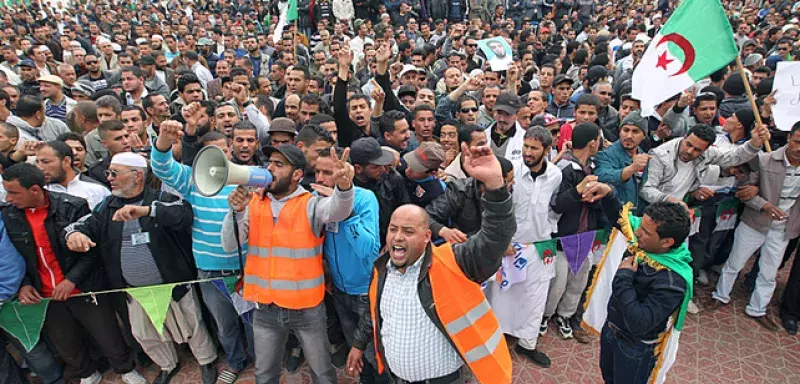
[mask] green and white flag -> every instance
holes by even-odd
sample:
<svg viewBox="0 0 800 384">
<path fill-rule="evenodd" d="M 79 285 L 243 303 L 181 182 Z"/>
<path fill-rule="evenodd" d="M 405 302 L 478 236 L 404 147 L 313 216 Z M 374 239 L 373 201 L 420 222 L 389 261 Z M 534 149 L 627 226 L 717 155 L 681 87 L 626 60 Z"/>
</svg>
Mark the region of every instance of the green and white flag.
<svg viewBox="0 0 800 384">
<path fill-rule="evenodd" d="M 738 53 L 732 30 L 720 0 L 684 0 L 667 22 L 651 41 L 632 77 L 632 96 L 641 101 L 641 108 L 645 115 L 650 115 L 658 104 L 679 93 L 733 61 Z"/>
<path fill-rule="evenodd" d="M 719 203 L 716 214 L 716 226 L 714 230 L 715 232 L 720 231 L 731 230 L 735 228 L 738 214 L 738 200 L 734 199 L 726 200 Z"/>
</svg>

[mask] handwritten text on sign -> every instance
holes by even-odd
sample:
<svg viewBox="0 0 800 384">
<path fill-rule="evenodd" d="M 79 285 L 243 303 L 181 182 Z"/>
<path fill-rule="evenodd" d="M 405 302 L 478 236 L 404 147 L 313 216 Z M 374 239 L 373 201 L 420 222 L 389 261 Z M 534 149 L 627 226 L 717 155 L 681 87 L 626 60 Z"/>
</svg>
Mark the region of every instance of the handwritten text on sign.
<svg viewBox="0 0 800 384">
<path fill-rule="evenodd" d="M 772 111 L 777 128 L 783 131 L 790 131 L 793 125 L 800 120 L 800 62 L 790 62 L 784 61 L 778 63 L 776 75 L 774 80 L 773 91 L 777 91 L 775 95 L 776 103 L 772 108 Z"/>
</svg>

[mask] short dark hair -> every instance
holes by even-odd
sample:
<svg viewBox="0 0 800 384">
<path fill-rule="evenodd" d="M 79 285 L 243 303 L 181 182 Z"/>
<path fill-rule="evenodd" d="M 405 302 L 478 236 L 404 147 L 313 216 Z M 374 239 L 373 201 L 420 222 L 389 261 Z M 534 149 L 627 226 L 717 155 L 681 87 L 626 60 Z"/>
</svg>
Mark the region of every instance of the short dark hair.
<svg viewBox="0 0 800 384">
<path fill-rule="evenodd" d="M 427 111 L 428 112 L 435 113 L 435 112 L 434 108 L 427 104 L 421 104 L 414 106 L 414 107 L 412 111 L 412 120 L 416 118 L 418 113 L 421 112 Z"/>
<path fill-rule="evenodd" d="M 129 111 L 138 111 L 140 116 L 143 121 L 147 119 L 147 115 L 143 108 L 137 105 L 127 105 L 123 106 L 120 112 L 120 116 L 122 112 Z"/>
<path fill-rule="evenodd" d="M 381 134 L 389 133 L 393 133 L 395 129 L 395 125 L 397 121 L 405 120 L 406 117 L 405 114 L 399 111 L 393 111 L 395 110 L 384 113 L 379 120 L 379 127 Z"/>
<path fill-rule="evenodd" d="M 644 211 L 644 214 L 650 217 L 658 225 L 657 232 L 661 239 L 673 238 L 674 242 L 671 248 L 672 250 L 681 246 L 689 235 L 691 224 L 689 216 L 685 208 L 679 204 L 671 202 L 657 202 L 649 205 Z"/>
<path fill-rule="evenodd" d="M 592 141 L 597 139 L 600 135 L 600 129 L 598 125 L 594 123 L 589 122 L 585 122 L 577 125 L 574 129 L 572 135 L 572 145 L 574 149 L 582 149 L 586 148 L 588 144 Z"/>
<path fill-rule="evenodd" d="M 460 109 L 465 101 L 471 101 L 475 102 L 477 108 L 480 104 L 475 96 L 465 94 L 460 97 L 459 98 L 457 102 L 457 107 L 460 111 Z"/>
<path fill-rule="evenodd" d="M 790 131 L 789 135 L 791 136 L 795 134 L 799 129 L 800 131 L 800 121 L 799 121 L 795 123 L 790 130 Z"/>
<path fill-rule="evenodd" d="M 125 129 L 123 123 L 119 120 L 109 120 L 101 123 L 98 127 L 98 133 L 102 139 L 106 140 L 105 139 L 106 134 L 111 131 L 120 131 Z"/>
<path fill-rule="evenodd" d="M 597 96 L 592 94 L 582 94 L 576 99 L 575 109 L 582 105 L 594 106 L 596 110 L 599 110 L 599 100 Z"/>
<path fill-rule="evenodd" d="M 144 78 L 145 76 L 143 72 L 140 67 L 136 66 L 127 66 L 122 69 L 120 73 L 127 72 L 131 72 L 135 77 L 140 78 Z"/>
<path fill-rule="evenodd" d="M 309 121 L 309 125 L 316 125 L 318 126 L 324 123 L 331 122 L 335 122 L 335 119 L 331 116 L 327 114 L 320 113 L 312 117 Z"/>
<path fill-rule="evenodd" d="M 67 132 L 60 134 L 57 138 L 57 140 L 62 142 L 71 141 L 78 141 L 86 150 L 86 143 L 84 138 L 82 135 L 75 132 Z"/>
<path fill-rule="evenodd" d="M 71 147 L 67 145 L 64 141 L 55 140 L 53 141 L 48 141 L 43 145 L 52 148 L 55 154 L 59 161 L 63 161 L 64 158 L 69 157 L 71 164 L 74 159 L 74 155 Z"/>
<path fill-rule="evenodd" d="M 703 124 L 697 124 L 691 128 L 687 136 L 694 134 L 698 138 L 708 143 L 709 146 L 713 144 L 716 139 L 716 133 L 715 129 L 707 125 Z"/>
<path fill-rule="evenodd" d="M 207 145 L 210 142 L 221 140 L 228 140 L 227 136 L 221 132 L 217 131 L 209 131 L 209 132 L 200 137 L 199 144 L 203 147 Z"/>
<path fill-rule="evenodd" d="M 362 100 L 366 101 L 367 104 L 370 105 L 370 98 L 365 95 L 361 93 L 355 93 L 348 98 L 347 103 L 347 108 L 349 109 L 352 102 L 356 100 Z"/>
<path fill-rule="evenodd" d="M 30 189 L 34 186 L 38 186 L 43 189 L 45 185 L 45 174 L 36 166 L 29 163 L 18 163 L 5 170 L 2 175 L 3 181 L 9 182 L 17 180 L 21 186 L 26 189 Z"/>
<path fill-rule="evenodd" d="M 293 68 L 292 66 L 292 71 L 299 71 L 303 72 L 304 80 L 308 80 L 310 77 L 310 73 L 308 68 L 304 66 L 294 66 Z"/>
<path fill-rule="evenodd" d="M 462 143 L 467 143 L 468 146 L 472 140 L 472 133 L 477 132 L 484 132 L 484 128 L 474 124 L 465 124 L 458 129 L 458 141 L 459 145 Z"/>
<path fill-rule="evenodd" d="M 336 143 L 330 135 L 328 131 L 322 128 L 317 125 L 312 125 L 310 124 L 303 127 L 298 133 L 296 139 L 297 142 L 303 142 L 306 146 L 310 146 L 319 141 L 324 141 L 332 144 Z"/>
<path fill-rule="evenodd" d="M 228 76 L 231 80 L 231 82 L 233 78 L 237 76 L 248 76 L 247 72 L 244 68 L 240 67 L 235 67 L 229 72 L 229 76 Z"/>
<path fill-rule="evenodd" d="M 188 74 L 181 75 L 177 82 L 177 86 L 179 93 L 183 93 L 187 85 L 195 83 L 202 86 L 200 79 L 193 73 L 186 73 Z"/>
<path fill-rule="evenodd" d="M 36 113 L 44 110 L 44 106 L 42 103 L 42 97 L 35 95 L 22 95 L 17 102 L 16 108 L 15 112 L 17 116 L 21 118 L 32 117 Z"/>
</svg>

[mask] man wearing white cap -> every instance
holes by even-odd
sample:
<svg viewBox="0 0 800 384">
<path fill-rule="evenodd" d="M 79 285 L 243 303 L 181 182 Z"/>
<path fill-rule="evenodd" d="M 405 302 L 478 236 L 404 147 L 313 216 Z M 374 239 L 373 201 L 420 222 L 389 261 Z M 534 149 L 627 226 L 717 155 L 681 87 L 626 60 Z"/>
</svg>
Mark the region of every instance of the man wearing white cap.
<svg viewBox="0 0 800 384">
<path fill-rule="evenodd" d="M 39 78 L 40 89 L 45 105 L 45 116 L 65 122 L 67 115 L 77 103 L 75 100 L 68 97 L 63 93 L 63 88 L 64 82 L 59 76 L 53 75 L 44 75 Z"/>
<path fill-rule="evenodd" d="M 137 154 L 126 152 L 114 155 L 106 172 L 113 196 L 102 203 L 90 214 L 65 228 L 67 245 L 72 252 L 85 252 L 94 247 L 99 247 L 107 283 L 114 289 L 176 283 L 194 279 L 196 271 L 190 251 L 191 247 L 190 228 L 192 224 L 192 208 L 188 202 L 174 195 L 151 188 L 146 183 L 148 170 L 147 159 Z M 171 299 L 164 324 L 154 324 L 138 301 L 131 297 L 127 300 L 132 333 L 147 355 L 162 369 L 153 383 L 167 383 L 178 371 L 178 357 L 174 343 L 187 343 L 201 367 L 204 384 L 213 384 L 217 378 L 217 370 L 213 363 L 217 356 L 216 350 L 200 315 L 199 299 L 193 287 L 178 284 L 171 292 Z"/>
</svg>

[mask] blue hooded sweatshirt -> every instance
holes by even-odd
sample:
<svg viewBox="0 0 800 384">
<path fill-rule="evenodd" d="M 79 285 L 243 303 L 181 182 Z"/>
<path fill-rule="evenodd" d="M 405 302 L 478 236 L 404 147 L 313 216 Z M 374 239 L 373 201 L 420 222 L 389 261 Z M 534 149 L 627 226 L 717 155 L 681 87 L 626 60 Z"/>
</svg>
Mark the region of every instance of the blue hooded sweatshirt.
<svg viewBox="0 0 800 384">
<path fill-rule="evenodd" d="M 353 212 L 349 218 L 341 222 L 328 224 L 325 228 L 325 237 L 323 246 L 325 259 L 328 265 L 331 279 L 337 289 L 350 295 L 362 295 L 368 293 L 369 286 L 373 264 L 379 255 L 380 240 L 379 235 L 379 209 L 377 199 L 372 191 L 359 187 L 355 187 L 355 194 Z"/>
<path fill-rule="evenodd" d="M 17 293 L 26 270 L 25 260 L 12 243 L 6 231 L 4 222 L 0 218 L 0 302 L 6 301 L 10 299 Z"/>
</svg>

